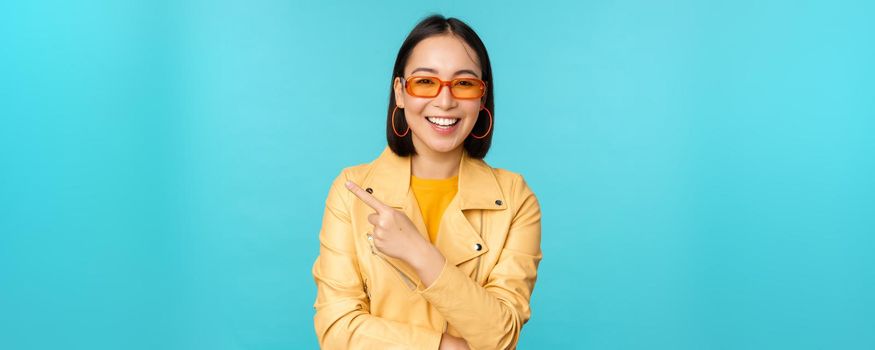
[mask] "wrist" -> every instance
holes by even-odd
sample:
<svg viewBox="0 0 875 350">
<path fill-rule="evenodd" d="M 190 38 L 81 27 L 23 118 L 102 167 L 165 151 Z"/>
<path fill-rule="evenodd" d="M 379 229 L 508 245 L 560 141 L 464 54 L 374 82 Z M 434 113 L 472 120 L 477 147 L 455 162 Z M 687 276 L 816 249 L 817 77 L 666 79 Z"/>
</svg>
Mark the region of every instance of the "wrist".
<svg viewBox="0 0 875 350">
<path fill-rule="evenodd" d="M 410 257 L 408 263 L 420 276 L 424 271 L 428 271 L 436 269 L 440 270 L 444 263 L 445 258 L 435 246 L 424 240 L 423 244 L 419 247 L 410 251 Z"/>
</svg>

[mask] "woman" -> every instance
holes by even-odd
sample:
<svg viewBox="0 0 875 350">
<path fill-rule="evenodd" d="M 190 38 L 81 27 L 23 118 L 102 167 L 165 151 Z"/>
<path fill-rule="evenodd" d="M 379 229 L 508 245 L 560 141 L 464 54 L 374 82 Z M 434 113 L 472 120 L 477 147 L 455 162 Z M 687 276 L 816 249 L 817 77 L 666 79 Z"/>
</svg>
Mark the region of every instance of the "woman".
<svg viewBox="0 0 875 350">
<path fill-rule="evenodd" d="M 530 317 L 529 303 L 540 259 L 540 209 L 537 199 L 519 174 L 489 166 L 482 160 L 489 148 L 495 124 L 491 111 L 494 99 L 491 68 L 486 49 L 477 34 L 460 20 L 434 15 L 420 22 L 402 44 L 394 66 L 387 119 L 387 147 L 375 161 L 343 169 L 330 188 L 320 234 L 320 254 L 312 269 L 317 288 L 314 323 L 319 343 L 323 348 L 514 349 L 522 326 Z"/>
</svg>

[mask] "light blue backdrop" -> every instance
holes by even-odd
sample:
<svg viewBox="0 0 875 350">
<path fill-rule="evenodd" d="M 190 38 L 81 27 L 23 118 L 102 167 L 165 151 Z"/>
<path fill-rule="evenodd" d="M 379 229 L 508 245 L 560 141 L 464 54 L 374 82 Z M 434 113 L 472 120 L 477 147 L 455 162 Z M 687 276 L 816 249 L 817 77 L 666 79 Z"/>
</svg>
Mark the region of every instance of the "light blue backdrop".
<svg viewBox="0 0 875 350">
<path fill-rule="evenodd" d="M 520 348 L 668 349 L 875 349 L 875 34 L 875 5 L 869 1 L 579 1 L 551 4 L 451 1 L 428 3 L 398 1 L 379 4 L 276 1 L 19 1 L 0 3 L 0 349 L 284 349 L 317 347 L 312 321 L 315 288 L 310 269 L 318 251 L 318 232 L 329 183 L 343 167 L 370 161 L 384 148 L 384 122 L 391 68 L 402 39 L 418 20 L 434 11 L 464 19 L 480 33 L 493 60 L 496 97 L 495 140 L 488 163 L 522 173 L 542 201 L 544 260 L 533 298 L 533 317 L 523 330 Z"/>
</svg>

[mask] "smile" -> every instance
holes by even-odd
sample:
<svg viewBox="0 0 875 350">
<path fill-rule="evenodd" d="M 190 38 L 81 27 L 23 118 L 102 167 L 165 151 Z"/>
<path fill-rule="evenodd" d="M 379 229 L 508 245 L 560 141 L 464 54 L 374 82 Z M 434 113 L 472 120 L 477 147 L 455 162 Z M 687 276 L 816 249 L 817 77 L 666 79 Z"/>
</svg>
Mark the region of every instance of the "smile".
<svg viewBox="0 0 875 350">
<path fill-rule="evenodd" d="M 442 127 L 446 127 L 448 128 L 453 126 L 459 122 L 460 118 L 435 117 L 426 117 L 427 120 L 431 123 L 438 126 Z"/>
</svg>

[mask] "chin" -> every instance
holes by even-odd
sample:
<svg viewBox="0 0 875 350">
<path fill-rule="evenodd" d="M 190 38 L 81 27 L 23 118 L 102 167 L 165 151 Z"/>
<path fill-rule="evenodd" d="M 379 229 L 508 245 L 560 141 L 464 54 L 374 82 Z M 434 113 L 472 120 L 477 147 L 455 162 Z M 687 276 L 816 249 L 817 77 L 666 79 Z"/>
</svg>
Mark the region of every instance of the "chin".
<svg viewBox="0 0 875 350">
<path fill-rule="evenodd" d="M 429 145 L 429 149 L 430 148 L 436 152 L 444 153 L 452 151 L 459 147 L 462 144 L 456 145 L 448 144 L 440 143 L 442 144 L 434 145 Z"/>
<path fill-rule="evenodd" d="M 454 143 L 455 140 L 423 140 L 426 147 L 435 152 L 443 153 L 450 152 L 457 149 L 459 147 L 464 143 L 464 140 L 460 140 L 458 143 Z"/>
</svg>

